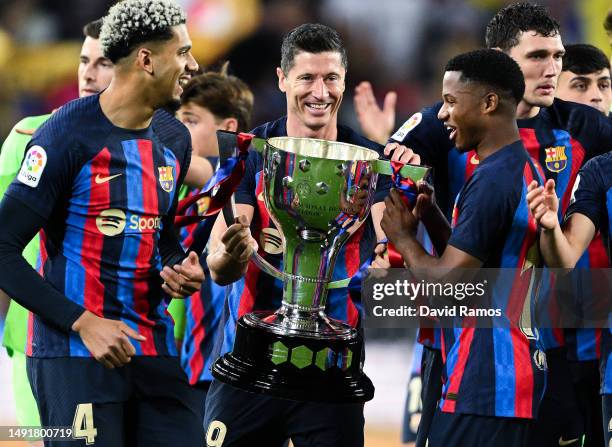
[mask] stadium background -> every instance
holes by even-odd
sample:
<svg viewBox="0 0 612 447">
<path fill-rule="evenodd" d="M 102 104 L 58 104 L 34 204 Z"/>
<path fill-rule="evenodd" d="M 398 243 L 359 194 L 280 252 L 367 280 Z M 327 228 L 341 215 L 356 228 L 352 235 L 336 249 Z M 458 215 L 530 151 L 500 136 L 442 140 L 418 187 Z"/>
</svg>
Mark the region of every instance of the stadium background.
<svg viewBox="0 0 612 447">
<path fill-rule="evenodd" d="M 349 60 L 346 91 L 339 121 L 358 128 L 352 104 L 352 91 L 360 81 L 370 80 L 380 102 L 388 90 L 398 92 L 396 127 L 422 106 L 438 100 L 440 90 L 441 68 L 451 55 L 482 46 L 486 23 L 499 8 L 511 2 L 507 0 L 176 0 L 187 10 L 194 55 L 202 67 L 215 68 L 222 60 L 229 60 L 232 72 L 247 82 L 255 93 L 254 125 L 285 114 L 285 99 L 277 87 L 275 68 L 279 63 L 281 38 L 286 31 L 303 22 L 321 22 L 337 28 L 344 38 Z M 44 114 L 77 96 L 76 72 L 82 39 L 81 28 L 86 22 L 102 16 L 114 0 L 0 0 L 0 143 L 14 124 L 23 116 Z M 375 399 L 366 405 L 366 446 L 398 446 L 402 410 L 408 379 L 413 333 L 398 331 L 367 331 L 367 352 L 366 369 L 377 389 Z M 611 50 L 602 25 L 610 0 L 541 0 L 561 24 L 564 43 L 586 42 L 596 45 L 609 55 Z M 15 423 L 6 354 L 3 348 L 0 354 L 0 426 Z M 0 301 L 0 334 L 2 334 L 7 303 Z"/>
</svg>

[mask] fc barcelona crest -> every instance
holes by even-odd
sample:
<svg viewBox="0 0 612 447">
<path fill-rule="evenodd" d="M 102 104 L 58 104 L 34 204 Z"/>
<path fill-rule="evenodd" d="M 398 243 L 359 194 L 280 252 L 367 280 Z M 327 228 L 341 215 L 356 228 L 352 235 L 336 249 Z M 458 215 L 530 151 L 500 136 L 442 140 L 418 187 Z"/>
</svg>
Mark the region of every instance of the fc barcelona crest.
<svg viewBox="0 0 612 447">
<path fill-rule="evenodd" d="M 161 186 L 164 191 L 169 192 L 173 190 L 174 185 L 173 170 L 173 166 L 164 166 L 158 168 L 159 172 L 159 181 Z"/>
<path fill-rule="evenodd" d="M 567 165 L 567 157 L 565 153 L 565 146 L 557 146 L 555 147 L 550 147 L 545 149 L 546 156 L 545 163 L 548 170 L 552 172 L 559 172 L 565 169 Z"/>
</svg>

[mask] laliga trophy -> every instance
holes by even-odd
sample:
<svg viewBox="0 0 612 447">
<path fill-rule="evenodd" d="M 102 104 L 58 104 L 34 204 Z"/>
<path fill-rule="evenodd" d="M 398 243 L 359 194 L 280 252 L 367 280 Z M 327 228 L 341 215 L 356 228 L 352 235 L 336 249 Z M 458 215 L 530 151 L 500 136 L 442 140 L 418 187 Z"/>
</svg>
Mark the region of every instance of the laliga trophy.
<svg viewBox="0 0 612 447">
<path fill-rule="evenodd" d="M 326 296 L 330 288 L 347 287 L 349 279 L 331 282 L 334 265 L 340 249 L 366 220 L 372 203 L 378 174 L 392 175 L 391 162 L 378 159 L 379 155 L 376 151 L 345 143 L 303 138 L 279 137 L 266 140 L 253 138 L 252 146 L 263 154 L 264 203 L 283 240 L 283 272 L 279 271 L 256 253 L 252 259 L 261 270 L 283 280 L 283 305 L 275 312 L 256 312 L 245 315 L 238 321 L 234 349 L 213 363 L 212 373 L 217 379 L 248 391 L 297 400 L 329 402 L 364 402 L 373 398 L 374 388 L 371 381 L 363 372 L 363 340 L 358 331 L 350 326 L 330 318 L 325 313 Z M 426 167 L 406 165 L 399 172 L 402 177 L 418 181 L 429 171 Z M 221 148 L 223 135 L 219 134 Z"/>
</svg>

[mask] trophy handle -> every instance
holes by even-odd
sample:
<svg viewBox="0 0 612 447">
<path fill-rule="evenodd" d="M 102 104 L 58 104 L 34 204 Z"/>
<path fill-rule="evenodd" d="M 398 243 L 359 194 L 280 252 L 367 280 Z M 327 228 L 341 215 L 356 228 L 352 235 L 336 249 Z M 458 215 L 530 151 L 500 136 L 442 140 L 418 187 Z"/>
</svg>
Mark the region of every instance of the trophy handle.
<svg viewBox="0 0 612 447">
<path fill-rule="evenodd" d="M 427 177 L 431 169 L 430 167 L 410 164 L 406 164 L 400 169 L 399 173 L 400 177 L 412 179 L 415 183 Z M 378 159 L 373 165 L 373 171 L 379 174 L 391 176 L 393 175 L 393 169 L 389 160 Z M 330 282 L 327 286 L 328 289 L 343 288 L 349 285 L 351 278 L 346 278 L 344 279 Z"/>
<path fill-rule="evenodd" d="M 260 255 L 256 252 L 254 252 L 251 257 L 251 259 L 259 269 L 278 279 L 283 280 L 286 278 L 286 275 L 271 264 L 267 261 Z"/>
<path fill-rule="evenodd" d="M 399 171 L 401 178 L 411 178 L 415 183 L 427 177 L 431 169 L 431 167 L 411 164 L 405 164 Z M 374 172 L 384 175 L 392 176 L 393 172 L 390 160 L 377 159 L 374 165 Z"/>
</svg>

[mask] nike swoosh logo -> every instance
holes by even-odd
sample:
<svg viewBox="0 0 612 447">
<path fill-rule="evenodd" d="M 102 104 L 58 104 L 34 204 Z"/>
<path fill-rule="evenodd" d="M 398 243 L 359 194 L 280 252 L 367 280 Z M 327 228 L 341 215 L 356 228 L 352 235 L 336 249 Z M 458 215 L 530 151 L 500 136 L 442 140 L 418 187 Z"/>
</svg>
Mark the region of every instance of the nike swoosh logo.
<svg viewBox="0 0 612 447">
<path fill-rule="evenodd" d="M 470 163 L 475 165 L 479 164 L 479 159 L 476 155 L 472 155 L 472 157 L 470 159 Z"/>
<path fill-rule="evenodd" d="M 101 177 L 100 174 L 97 174 L 95 178 L 95 183 L 98 184 L 102 184 L 107 182 L 124 174 L 120 173 L 118 174 L 117 174 L 105 177 Z"/>
<path fill-rule="evenodd" d="M 559 446 L 565 446 L 570 445 L 578 441 L 578 438 L 573 439 L 565 441 L 564 439 L 563 441 L 563 437 L 560 437 L 558 442 Z"/>
</svg>

